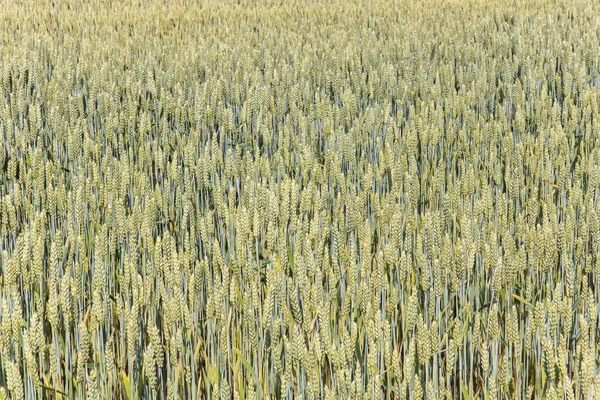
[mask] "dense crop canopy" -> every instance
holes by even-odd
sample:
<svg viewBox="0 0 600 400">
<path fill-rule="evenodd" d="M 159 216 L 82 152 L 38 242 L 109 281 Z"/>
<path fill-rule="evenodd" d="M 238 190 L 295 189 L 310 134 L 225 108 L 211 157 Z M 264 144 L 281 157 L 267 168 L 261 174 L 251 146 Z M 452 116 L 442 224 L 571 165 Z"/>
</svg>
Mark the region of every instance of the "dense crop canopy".
<svg viewBox="0 0 600 400">
<path fill-rule="evenodd" d="M 185 399 L 383 398 L 388 399 L 590 399 L 599 397 L 600 209 L 600 2 L 579 0 L 349 1 L 221 1 L 6 0 L 0 4 L 0 398 Z"/>
</svg>

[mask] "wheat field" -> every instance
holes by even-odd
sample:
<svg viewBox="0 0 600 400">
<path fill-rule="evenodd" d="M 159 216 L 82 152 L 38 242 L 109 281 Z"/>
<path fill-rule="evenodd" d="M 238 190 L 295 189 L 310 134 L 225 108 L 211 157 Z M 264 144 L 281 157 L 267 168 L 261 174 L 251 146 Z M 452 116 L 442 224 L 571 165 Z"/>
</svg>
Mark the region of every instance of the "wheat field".
<svg viewBox="0 0 600 400">
<path fill-rule="evenodd" d="M 0 399 L 600 399 L 599 349 L 600 257 L 600 2 L 577 0 L 360 0 L 348 2 L 337 0 L 144 0 L 7 0 L 0 5 Z"/>
</svg>

